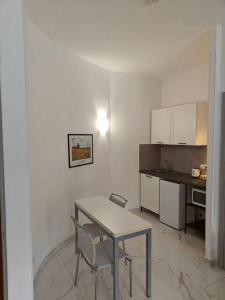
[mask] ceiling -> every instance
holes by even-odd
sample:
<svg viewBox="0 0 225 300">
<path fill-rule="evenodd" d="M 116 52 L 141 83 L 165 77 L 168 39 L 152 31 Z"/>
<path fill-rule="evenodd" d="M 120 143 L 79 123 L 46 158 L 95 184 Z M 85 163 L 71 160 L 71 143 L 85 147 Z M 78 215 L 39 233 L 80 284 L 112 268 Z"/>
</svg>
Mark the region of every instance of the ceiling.
<svg viewBox="0 0 225 300">
<path fill-rule="evenodd" d="M 71 50 L 76 54 L 87 60 L 112 71 L 148 74 L 155 78 L 164 78 L 179 72 L 208 63 L 208 44 L 209 40 L 208 31 L 213 25 L 225 21 L 225 0 L 161 0 L 157 3 L 149 4 L 147 0 L 26 0 L 26 11 L 29 18 L 42 32 L 63 46 Z"/>
</svg>

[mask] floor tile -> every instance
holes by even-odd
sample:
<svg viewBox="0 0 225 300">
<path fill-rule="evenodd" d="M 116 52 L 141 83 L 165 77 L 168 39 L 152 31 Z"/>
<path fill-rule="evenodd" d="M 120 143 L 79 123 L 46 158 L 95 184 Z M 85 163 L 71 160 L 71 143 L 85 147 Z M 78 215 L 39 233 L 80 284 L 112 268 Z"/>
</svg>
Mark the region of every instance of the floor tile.
<svg viewBox="0 0 225 300">
<path fill-rule="evenodd" d="M 204 258 L 204 241 L 200 238 L 191 234 L 186 235 L 160 223 L 158 218 L 149 213 L 136 211 L 135 213 L 152 223 L 153 230 L 152 251 L 153 255 L 152 260 L 152 300 L 159 300 L 225 300 L 225 272 L 219 269 L 211 268 Z M 90 300 L 94 299 L 94 274 L 90 272 L 90 268 L 82 258 L 80 265 L 78 285 L 74 288 L 73 284 L 75 269 L 75 261 L 74 240 L 69 240 L 49 261 L 43 269 L 37 282 L 35 289 L 35 300 Z M 135 300 L 142 300 L 147 299 L 145 295 L 145 237 L 138 237 L 126 241 L 126 250 L 133 258 L 133 299 L 129 295 L 129 268 L 123 263 L 120 264 L 120 292 L 122 300 L 134 299 Z M 111 273 L 111 268 L 100 270 L 99 279 L 99 300 L 108 300 L 113 299 L 112 288 L 113 285 Z"/>
<path fill-rule="evenodd" d="M 209 299 L 216 300 L 224 300 L 225 298 L 225 278 L 223 278 L 223 279 L 216 282 L 208 287 L 207 288 L 206 290 L 209 297 Z"/>
</svg>

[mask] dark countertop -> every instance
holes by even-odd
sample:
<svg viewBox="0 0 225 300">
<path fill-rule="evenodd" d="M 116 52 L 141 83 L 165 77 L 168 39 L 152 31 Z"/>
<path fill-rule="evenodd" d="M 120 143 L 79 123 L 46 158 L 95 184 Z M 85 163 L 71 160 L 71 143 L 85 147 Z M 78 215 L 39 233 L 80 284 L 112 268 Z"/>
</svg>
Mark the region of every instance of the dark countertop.
<svg viewBox="0 0 225 300">
<path fill-rule="evenodd" d="M 154 176 L 157 177 L 161 178 L 160 179 L 172 182 L 177 183 L 189 185 L 200 189 L 206 189 L 206 181 L 198 178 L 194 178 L 190 175 L 188 174 L 170 171 L 153 169 L 154 170 L 141 170 L 140 173 L 141 173 Z"/>
</svg>

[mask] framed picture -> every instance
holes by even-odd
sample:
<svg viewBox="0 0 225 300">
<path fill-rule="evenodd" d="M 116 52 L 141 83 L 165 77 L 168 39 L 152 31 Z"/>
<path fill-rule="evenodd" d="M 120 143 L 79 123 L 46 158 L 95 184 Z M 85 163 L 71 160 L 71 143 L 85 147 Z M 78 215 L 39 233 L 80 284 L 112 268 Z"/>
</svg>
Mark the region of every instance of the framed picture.
<svg viewBox="0 0 225 300">
<path fill-rule="evenodd" d="M 91 134 L 68 134 L 68 148 L 69 164 L 69 168 L 76 167 L 89 164 L 93 164 L 93 135 Z"/>
</svg>

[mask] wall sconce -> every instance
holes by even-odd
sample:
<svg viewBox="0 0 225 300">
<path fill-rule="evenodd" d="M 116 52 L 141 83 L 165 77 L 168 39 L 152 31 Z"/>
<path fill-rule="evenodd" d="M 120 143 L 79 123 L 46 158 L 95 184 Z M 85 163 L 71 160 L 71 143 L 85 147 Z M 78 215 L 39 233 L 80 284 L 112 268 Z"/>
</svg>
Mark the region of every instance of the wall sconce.
<svg viewBox="0 0 225 300">
<path fill-rule="evenodd" d="M 109 120 L 107 119 L 107 115 L 105 111 L 100 111 L 97 113 L 97 117 L 96 126 L 100 133 L 100 134 L 105 135 L 109 129 Z"/>
</svg>

